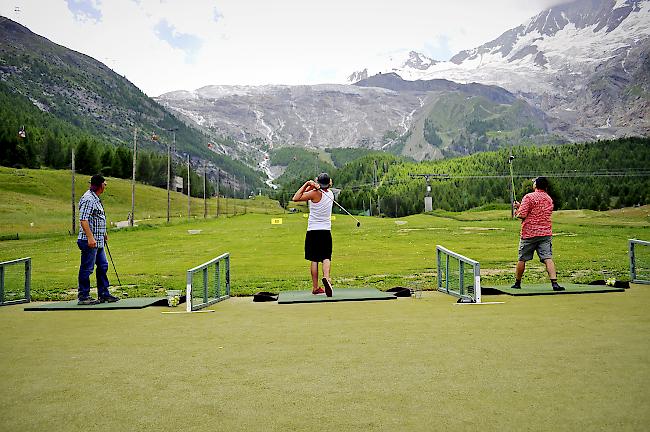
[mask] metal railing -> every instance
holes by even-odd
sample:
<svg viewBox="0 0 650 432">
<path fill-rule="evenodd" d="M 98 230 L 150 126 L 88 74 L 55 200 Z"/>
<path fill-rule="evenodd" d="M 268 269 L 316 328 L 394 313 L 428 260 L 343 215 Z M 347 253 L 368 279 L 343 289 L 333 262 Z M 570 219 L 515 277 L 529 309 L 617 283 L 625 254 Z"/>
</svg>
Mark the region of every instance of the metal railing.
<svg viewBox="0 0 650 432">
<path fill-rule="evenodd" d="M 437 290 L 461 298 L 468 298 L 477 303 L 481 303 L 481 295 L 480 266 L 479 262 L 466 257 L 437 244 L 436 248 L 437 270 Z M 464 283 L 467 276 L 471 277 L 471 285 Z M 471 276 L 466 272 L 465 265 L 471 267 Z"/>
<path fill-rule="evenodd" d="M 31 301 L 30 291 L 31 289 L 31 257 L 27 257 L 9 261 L 0 262 L 0 306 L 22 303 L 27 303 Z M 5 285 L 7 273 L 6 271 L 7 267 L 20 264 L 24 262 L 24 291 L 20 292 L 25 296 L 10 296 L 6 289 Z"/>
<path fill-rule="evenodd" d="M 630 272 L 630 278 L 631 282 L 641 284 L 650 284 L 650 242 L 634 239 L 629 239 L 629 250 Z M 640 266 L 636 249 L 637 245 L 646 249 L 643 255 L 645 259 Z"/>
<path fill-rule="evenodd" d="M 229 253 L 225 253 L 220 256 L 187 271 L 186 300 L 186 307 L 187 313 L 201 309 L 230 297 L 230 258 Z M 201 287 L 194 285 L 194 276 L 200 272 L 202 276 L 201 281 Z M 221 286 L 222 278 L 222 270 L 224 273 L 225 284 L 223 291 Z"/>
</svg>

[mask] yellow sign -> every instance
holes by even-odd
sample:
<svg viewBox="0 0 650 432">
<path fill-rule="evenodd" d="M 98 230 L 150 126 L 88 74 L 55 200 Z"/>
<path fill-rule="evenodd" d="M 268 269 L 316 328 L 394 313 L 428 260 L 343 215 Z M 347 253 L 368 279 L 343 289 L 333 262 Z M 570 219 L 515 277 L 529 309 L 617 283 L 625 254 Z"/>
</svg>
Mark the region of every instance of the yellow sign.
<svg viewBox="0 0 650 432">
<path fill-rule="evenodd" d="M 277 225 L 282 224 L 282 218 L 274 218 L 270 220 L 272 225 Z"/>
</svg>

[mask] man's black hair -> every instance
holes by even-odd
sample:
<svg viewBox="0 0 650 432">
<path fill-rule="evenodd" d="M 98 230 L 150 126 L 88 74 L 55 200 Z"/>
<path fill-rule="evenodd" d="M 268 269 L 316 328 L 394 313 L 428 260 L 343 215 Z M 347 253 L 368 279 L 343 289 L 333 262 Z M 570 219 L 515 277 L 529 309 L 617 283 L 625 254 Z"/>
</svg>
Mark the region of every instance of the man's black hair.
<svg viewBox="0 0 650 432">
<path fill-rule="evenodd" d="M 549 183 L 547 178 L 542 176 L 541 176 L 534 179 L 536 188 L 541 190 L 548 191 Z"/>
<path fill-rule="evenodd" d="M 97 174 L 95 175 L 93 175 L 90 180 L 90 184 L 94 186 L 100 186 L 105 182 L 105 178 L 101 175 Z"/>
</svg>

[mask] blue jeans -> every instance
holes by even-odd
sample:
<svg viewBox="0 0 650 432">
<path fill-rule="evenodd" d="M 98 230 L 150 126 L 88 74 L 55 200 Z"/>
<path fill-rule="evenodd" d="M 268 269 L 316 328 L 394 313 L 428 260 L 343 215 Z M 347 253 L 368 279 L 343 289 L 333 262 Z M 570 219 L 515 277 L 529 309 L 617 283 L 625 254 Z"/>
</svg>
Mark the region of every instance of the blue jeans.
<svg viewBox="0 0 650 432">
<path fill-rule="evenodd" d="M 100 298 L 110 295 L 109 288 L 109 281 L 107 277 L 107 273 L 109 265 L 105 254 L 104 248 L 89 248 L 87 240 L 77 240 L 77 244 L 81 252 L 81 261 L 78 278 L 78 298 L 82 299 L 90 296 L 90 276 L 93 272 L 94 266 L 96 265 L 97 292 Z"/>
</svg>

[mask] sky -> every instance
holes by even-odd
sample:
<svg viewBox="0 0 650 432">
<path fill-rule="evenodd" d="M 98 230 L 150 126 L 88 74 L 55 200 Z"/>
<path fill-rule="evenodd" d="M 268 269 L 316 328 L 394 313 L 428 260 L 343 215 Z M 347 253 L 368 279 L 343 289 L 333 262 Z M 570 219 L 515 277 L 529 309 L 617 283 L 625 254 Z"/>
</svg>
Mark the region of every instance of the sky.
<svg viewBox="0 0 650 432">
<path fill-rule="evenodd" d="M 342 83 L 348 75 L 377 59 L 397 52 L 414 50 L 440 61 L 447 60 L 459 51 L 479 46 L 563 0 L 251 0 L 0 0 L 0 14 L 24 25 L 34 32 L 54 42 L 97 59 L 128 79 L 151 97 L 175 90 L 193 90 L 208 85 L 241 85 Z"/>
</svg>

